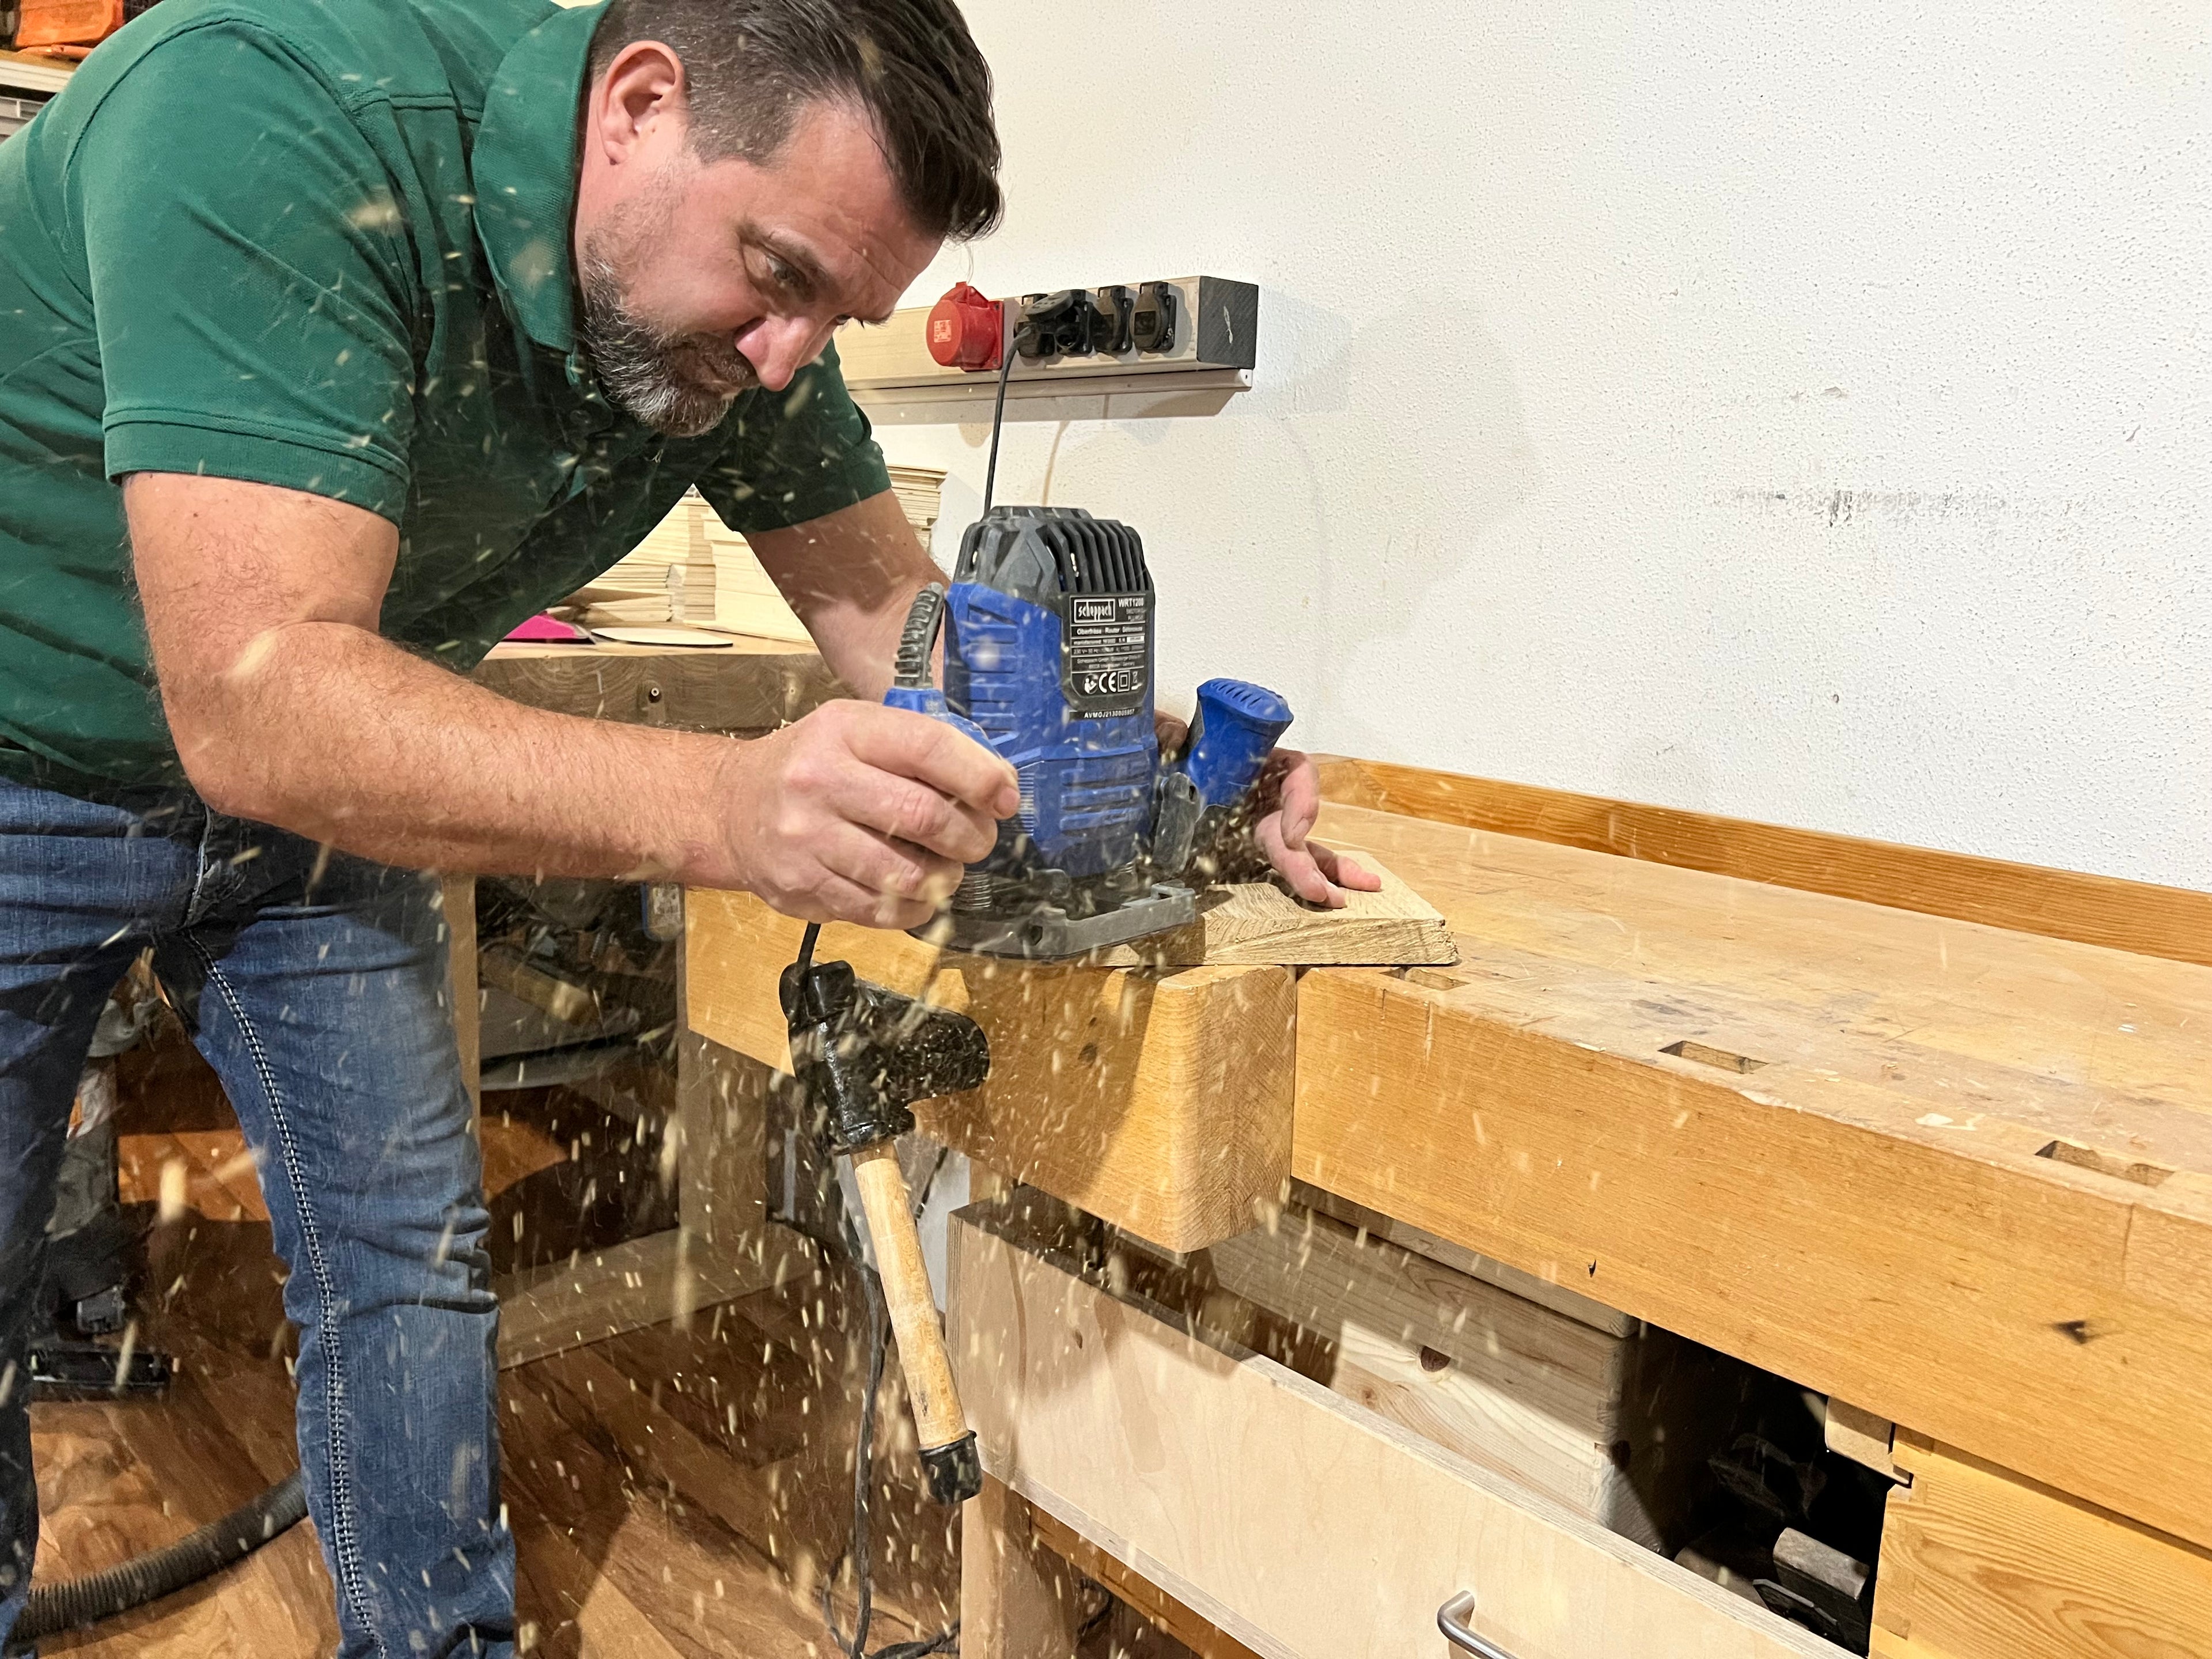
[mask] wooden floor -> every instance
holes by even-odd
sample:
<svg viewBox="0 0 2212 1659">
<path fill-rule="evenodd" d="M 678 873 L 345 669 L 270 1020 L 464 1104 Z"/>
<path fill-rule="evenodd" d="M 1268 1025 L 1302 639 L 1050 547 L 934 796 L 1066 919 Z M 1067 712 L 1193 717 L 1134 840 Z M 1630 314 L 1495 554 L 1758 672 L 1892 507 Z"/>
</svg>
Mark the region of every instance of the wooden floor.
<svg viewBox="0 0 2212 1659">
<path fill-rule="evenodd" d="M 821 1659 L 832 1652 L 816 1601 L 817 1585 L 842 1563 L 848 1526 L 851 1446 L 864 1358 L 838 1284 L 814 1279 L 703 1312 L 689 1334 L 658 1327 L 507 1372 L 502 1402 L 503 1489 L 520 1552 L 519 1613 L 531 1652 L 577 1659 Z M 186 1207 L 149 1238 L 144 1340 L 176 1354 L 181 1373 L 165 1400 L 36 1405 L 32 1411 L 44 1528 L 35 1578 L 46 1582 L 98 1569 L 175 1539 L 234 1507 L 294 1468 L 289 1330 L 252 1163 L 220 1097 L 180 1104 L 173 1092 L 161 1104 L 160 1132 L 125 1121 L 125 1198 L 148 1203 L 182 1174 Z M 131 1617 L 44 1644 L 46 1654 L 303 1659 L 331 1654 L 337 1641 L 329 1585 L 310 1526 L 305 1524 L 214 1579 Z M 884 1492 L 875 1550 L 878 1613 L 869 1645 L 936 1632 L 957 1614 L 954 1531 L 904 1483 L 912 1440 L 894 1384 L 885 1389 Z M 526 1180 L 568 1156 L 553 1138 L 512 1123 L 488 1125 L 487 1164 L 494 1183 Z M 848 1629 L 853 1610 L 848 1581 L 836 1595 Z"/>
</svg>

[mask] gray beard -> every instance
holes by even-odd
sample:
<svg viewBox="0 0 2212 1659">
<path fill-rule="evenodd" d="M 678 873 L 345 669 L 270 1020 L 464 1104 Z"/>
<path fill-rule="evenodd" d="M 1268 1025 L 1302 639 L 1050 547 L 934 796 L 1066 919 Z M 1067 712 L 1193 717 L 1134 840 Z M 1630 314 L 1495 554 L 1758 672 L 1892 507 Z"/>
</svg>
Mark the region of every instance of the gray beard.
<svg viewBox="0 0 2212 1659">
<path fill-rule="evenodd" d="M 721 337 L 667 333 L 630 309 L 615 264 L 596 246 L 586 246 L 578 273 L 582 301 L 579 339 L 604 392 L 615 404 L 644 425 L 676 438 L 701 437 L 718 426 L 737 398 L 757 385 L 757 374 L 744 356 Z"/>
</svg>

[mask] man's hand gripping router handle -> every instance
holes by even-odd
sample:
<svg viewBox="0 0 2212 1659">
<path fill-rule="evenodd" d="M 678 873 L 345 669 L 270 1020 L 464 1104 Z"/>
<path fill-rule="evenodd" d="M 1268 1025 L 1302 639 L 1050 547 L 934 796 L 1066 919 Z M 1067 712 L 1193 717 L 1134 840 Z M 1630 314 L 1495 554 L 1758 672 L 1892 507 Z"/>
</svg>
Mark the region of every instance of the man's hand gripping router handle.
<svg viewBox="0 0 2212 1659">
<path fill-rule="evenodd" d="M 1019 792 L 1012 767 L 956 726 L 906 708 L 839 699 L 770 736 L 729 747 L 720 793 L 731 805 L 724 831 L 729 885 L 744 886 L 785 914 L 811 921 L 840 921 L 898 930 L 922 926 L 934 915 L 960 882 L 966 863 L 982 859 L 997 842 L 998 820 L 1017 811 Z"/>
</svg>

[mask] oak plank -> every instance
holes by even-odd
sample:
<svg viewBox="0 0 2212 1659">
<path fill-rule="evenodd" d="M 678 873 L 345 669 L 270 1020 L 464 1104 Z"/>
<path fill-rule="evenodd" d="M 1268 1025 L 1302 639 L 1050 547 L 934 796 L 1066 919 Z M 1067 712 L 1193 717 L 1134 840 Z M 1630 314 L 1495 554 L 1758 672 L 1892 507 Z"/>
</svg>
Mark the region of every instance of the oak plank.
<svg viewBox="0 0 2212 1659">
<path fill-rule="evenodd" d="M 2135 1523 L 1918 1436 L 1900 1432 L 1895 1447 L 1898 1465 L 1912 1480 L 1890 1494 L 1876 1591 L 1873 1653 L 1881 1659 L 2193 1659 L 2212 1651 L 2212 1553 Z"/>
<path fill-rule="evenodd" d="M 975 1018 L 992 1042 L 992 1072 L 982 1089 L 916 1105 L 921 1128 L 967 1155 L 1171 1249 L 1195 1249 L 1245 1230 L 1279 1200 L 1288 1170 L 1294 979 L 1286 967 L 1208 966 L 1169 971 L 1018 963 L 944 952 L 904 934 L 841 925 L 823 929 L 817 959 L 848 959 L 861 977 Z M 795 957 L 804 927 L 746 894 L 693 890 L 687 895 L 687 992 L 691 1028 L 714 1042 L 781 1070 L 789 1066 L 786 1024 L 775 996 L 779 973 Z"/>
<path fill-rule="evenodd" d="M 1207 964 L 1282 965 L 1285 966 L 1449 964 L 1458 959 L 1450 929 L 1439 911 L 1389 869 L 1372 859 L 1364 861 L 1382 884 L 1376 892 L 1346 890 L 1341 908 L 1307 905 L 1275 881 L 1244 882 L 1215 886 L 1198 896 L 1199 921 L 1150 939 L 1095 953 L 1086 960 L 1091 966 L 1188 967 Z"/>
</svg>

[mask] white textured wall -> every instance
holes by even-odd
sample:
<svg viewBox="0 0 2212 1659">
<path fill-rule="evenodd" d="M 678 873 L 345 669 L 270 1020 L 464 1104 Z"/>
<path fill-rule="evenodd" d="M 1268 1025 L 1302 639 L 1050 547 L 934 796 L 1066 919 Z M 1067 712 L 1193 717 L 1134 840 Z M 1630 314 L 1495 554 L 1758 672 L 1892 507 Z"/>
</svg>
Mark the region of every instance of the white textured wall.
<svg viewBox="0 0 2212 1659">
<path fill-rule="evenodd" d="M 1744 0 L 1164 3 L 1130 0 L 1074 18 L 1012 0 L 964 0 L 999 76 L 1012 215 L 996 240 L 946 254 L 908 295 L 923 304 L 963 274 L 994 294 L 1205 270 L 1262 285 L 1259 388 L 1210 420 L 1009 427 L 1000 496 L 1082 505 L 1141 528 L 1164 595 L 1164 672 L 1172 683 L 1226 672 L 1270 682 L 1291 697 L 1307 746 L 2191 886 L 2212 885 L 2212 5 L 2131 0 L 1761 5 Z M 885 428 L 893 458 L 950 468 L 940 557 L 975 508 L 983 467 L 981 427 Z"/>
</svg>

